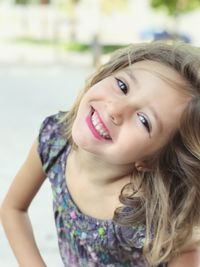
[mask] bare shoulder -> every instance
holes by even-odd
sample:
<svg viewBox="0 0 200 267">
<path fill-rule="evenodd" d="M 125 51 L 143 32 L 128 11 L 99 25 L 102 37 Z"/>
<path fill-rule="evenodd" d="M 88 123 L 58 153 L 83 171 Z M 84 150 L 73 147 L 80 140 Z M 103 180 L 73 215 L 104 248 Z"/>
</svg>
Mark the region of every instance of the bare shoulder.
<svg viewBox="0 0 200 267">
<path fill-rule="evenodd" d="M 180 255 L 172 259 L 172 260 L 168 265 L 168 267 L 200 267 L 200 249 L 198 248 L 185 252 L 181 253 Z"/>
<path fill-rule="evenodd" d="M 181 254 L 173 259 L 172 260 L 169 264 L 168 267 L 200 267 L 200 230 L 198 229 L 196 229 L 193 231 L 193 235 L 191 239 L 185 245 L 182 250 Z"/>
<path fill-rule="evenodd" d="M 37 138 L 33 143 L 24 162 L 17 173 L 11 185 L 3 203 L 2 207 L 12 208 L 22 210 L 27 210 L 28 207 L 30 203 L 39 189 L 46 177 L 46 176 L 42 168 L 42 166 L 40 158 L 37 150 L 38 144 Z"/>
</svg>

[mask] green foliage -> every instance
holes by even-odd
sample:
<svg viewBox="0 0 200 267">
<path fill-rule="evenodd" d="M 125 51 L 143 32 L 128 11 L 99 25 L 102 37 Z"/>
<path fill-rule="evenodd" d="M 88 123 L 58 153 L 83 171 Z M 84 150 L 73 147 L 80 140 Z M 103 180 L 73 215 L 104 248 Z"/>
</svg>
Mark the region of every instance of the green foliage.
<svg viewBox="0 0 200 267">
<path fill-rule="evenodd" d="M 26 37 L 22 37 L 18 38 L 14 38 L 12 41 L 16 43 L 21 43 L 33 45 L 38 46 L 56 46 L 61 49 L 74 52 L 92 52 L 92 44 L 88 43 L 74 42 L 62 42 L 56 43 L 52 40 L 44 39 L 37 39 Z M 117 49 L 125 47 L 127 45 L 111 44 L 105 44 L 101 46 L 102 52 L 103 54 L 110 53 L 116 50 Z"/>
<path fill-rule="evenodd" d="M 68 43 L 63 45 L 63 48 L 67 50 L 78 52 L 85 52 L 89 50 L 90 46 L 87 44 L 75 42 L 70 42 Z"/>
<path fill-rule="evenodd" d="M 16 5 L 17 4 L 20 4 L 25 5 L 29 3 L 29 0 L 15 0 Z"/>
<path fill-rule="evenodd" d="M 191 11 L 195 9 L 200 8 L 200 0 L 151 0 L 150 2 L 152 7 L 156 9 L 166 9 L 169 15 L 174 15 Z"/>
<path fill-rule="evenodd" d="M 76 52 L 85 52 L 92 51 L 92 45 L 90 44 L 75 42 L 70 42 L 65 45 L 64 44 L 64 49 Z M 103 45 L 102 45 L 101 49 L 103 54 L 110 53 L 116 50 L 117 49 L 124 47 L 126 45 L 109 44 L 110 45 L 107 44 Z"/>
<path fill-rule="evenodd" d="M 109 53 L 111 53 L 118 49 L 122 48 L 128 45 L 121 45 L 111 44 L 109 45 L 103 45 L 102 49 L 104 54 Z"/>
<path fill-rule="evenodd" d="M 13 38 L 12 41 L 14 43 L 21 43 L 33 45 L 44 46 L 50 46 L 54 45 L 53 41 L 45 39 L 36 39 L 28 37 L 19 37 L 17 38 Z"/>
</svg>

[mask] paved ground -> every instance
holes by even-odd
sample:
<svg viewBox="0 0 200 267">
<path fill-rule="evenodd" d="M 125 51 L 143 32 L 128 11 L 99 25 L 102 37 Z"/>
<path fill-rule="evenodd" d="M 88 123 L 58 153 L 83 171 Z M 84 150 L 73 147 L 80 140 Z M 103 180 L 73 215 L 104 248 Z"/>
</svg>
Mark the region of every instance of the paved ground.
<svg viewBox="0 0 200 267">
<path fill-rule="evenodd" d="M 45 57 L 40 50 L 41 57 L 36 59 L 35 54 L 38 55 L 33 48 L 27 48 L 26 52 L 22 53 L 23 49 L 4 48 L 0 47 L 0 128 L 0 202 L 1 202 L 15 174 L 25 158 L 33 140 L 37 135 L 40 124 L 45 116 L 56 113 L 60 110 L 67 110 L 71 104 L 77 93 L 82 88 L 85 79 L 91 71 L 91 58 L 87 56 L 73 55 L 68 55 L 67 57 L 53 58 L 45 54 Z M 46 262 L 48 267 L 62 267 L 57 247 L 57 243 L 53 218 L 51 200 L 51 191 L 49 183 L 45 182 L 44 186 L 33 202 L 30 212 L 37 242 L 41 252 Z M 16 267 L 18 266 L 10 249 L 0 224 L 0 267 Z M 24 55 L 20 61 L 20 53 Z M 32 53 L 32 62 L 29 54 Z M 7 61 L 5 52 L 7 54 Z"/>
</svg>

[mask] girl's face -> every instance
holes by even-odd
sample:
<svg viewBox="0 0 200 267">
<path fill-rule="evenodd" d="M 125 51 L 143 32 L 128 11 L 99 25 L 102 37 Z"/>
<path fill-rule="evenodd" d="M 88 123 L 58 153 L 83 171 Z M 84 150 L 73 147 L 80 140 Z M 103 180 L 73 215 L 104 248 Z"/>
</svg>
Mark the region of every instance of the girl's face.
<svg viewBox="0 0 200 267">
<path fill-rule="evenodd" d="M 182 91 L 172 87 L 172 84 L 161 78 L 159 74 L 169 79 L 184 84 L 179 74 L 172 69 L 160 63 L 152 61 L 140 61 L 125 69 L 104 79 L 93 86 L 84 96 L 80 104 L 77 115 L 72 128 L 72 136 L 74 141 L 78 147 L 94 154 L 109 163 L 116 164 L 132 164 L 137 161 L 142 160 L 151 155 L 168 142 L 171 135 L 178 129 L 180 117 L 189 100 L 188 96 L 184 95 Z"/>
</svg>

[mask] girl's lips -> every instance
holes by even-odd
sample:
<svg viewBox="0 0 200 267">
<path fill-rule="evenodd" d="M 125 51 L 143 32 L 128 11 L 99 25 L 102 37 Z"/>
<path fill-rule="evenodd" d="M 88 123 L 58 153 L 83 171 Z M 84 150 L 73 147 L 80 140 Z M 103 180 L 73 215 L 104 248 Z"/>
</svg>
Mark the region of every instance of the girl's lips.
<svg viewBox="0 0 200 267">
<path fill-rule="evenodd" d="M 86 122 L 88 126 L 95 138 L 98 138 L 96 139 L 106 141 L 110 141 L 113 139 L 109 138 L 103 137 L 95 128 L 92 122 L 92 116 L 94 113 L 95 111 L 96 113 L 99 121 L 108 133 L 109 133 L 108 129 L 107 128 L 103 122 L 99 115 L 93 107 L 90 112 L 86 118 Z"/>
</svg>

